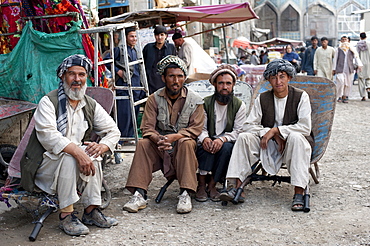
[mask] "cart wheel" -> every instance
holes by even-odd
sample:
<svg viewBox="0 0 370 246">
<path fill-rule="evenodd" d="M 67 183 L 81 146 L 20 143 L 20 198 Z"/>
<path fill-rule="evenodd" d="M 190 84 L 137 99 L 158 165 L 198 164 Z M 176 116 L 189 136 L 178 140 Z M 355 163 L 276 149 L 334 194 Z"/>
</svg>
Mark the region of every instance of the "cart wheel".
<svg viewBox="0 0 370 246">
<path fill-rule="evenodd" d="M 112 197 L 110 189 L 107 184 L 105 180 L 103 179 L 102 183 L 102 187 L 101 196 L 102 203 L 100 207 L 102 209 L 104 209 L 108 207 L 112 199 Z"/>
<path fill-rule="evenodd" d="M 3 144 L 1 145 L 0 146 L 0 154 L 3 160 L 3 162 L 0 157 L 0 179 L 5 181 L 8 175 L 7 171 L 9 163 L 16 150 L 17 147 L 13 145 L 7 144 Z"/>
<path fill-rule="evenodd" d="M 229 201 L 222 201 L 221 204 L 223 206 L 227 206 L 228 202 Z"/>
</svg>

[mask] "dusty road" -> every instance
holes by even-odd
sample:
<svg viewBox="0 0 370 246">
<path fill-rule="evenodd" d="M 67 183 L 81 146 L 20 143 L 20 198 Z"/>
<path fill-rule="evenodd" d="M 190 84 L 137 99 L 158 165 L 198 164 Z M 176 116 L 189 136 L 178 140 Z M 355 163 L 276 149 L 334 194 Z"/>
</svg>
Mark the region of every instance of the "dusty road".
<svg viewBox="0 0 370 246">
<path fill-rule="evenodd" d="M 130 196 L 123 189 L 132 157 L 131 153 L 126 155 L 122 164 L 108 166 L 105 173 L 114 195 L 111 205 L 104 211 L 107 215 L 116 217 L 121 223 L 112 229 L 101 229 L 90 226 L 90 234 L 83 237 L 70 237 L 61 232 L 57 225 L 57 214 L 52 214 L 47 220 L 36 242 L 29 242 L 28 237 L 33 227 L 31 216 L 22 209 L 2 209 L 0 216 L 1 245 L 370 245 L 370 167 L 370 100 L 361 102 L 355 85 L 348 105 L 338 102 L 330 142 L 325 154 L 319 163 L 321 174 L 320 182 L 317 186 L 311 182 L 311 209 L 310 213 L 292 212 L 290 208 L 293 191 L 289 184 L 284 183 L 271 188 L 271 182 L 259 182 L 247 187 L 246 191 L 248 198 L 244 204 L 223 206 L 219 203 L 211 202 L 200 203 L 193 200 L 193 210 L 190 214 L 180 215 L 176 213 L 177 196 L 179 189 L 177 183 L 171 186 L 160 204 L 156 204 L 154 199 L 159 189 L 165 182 L 160 173 L 156 173 L 149 190 L 149 206 L 135 215 L 122 211 L 122 207 Z"/>
</svg>

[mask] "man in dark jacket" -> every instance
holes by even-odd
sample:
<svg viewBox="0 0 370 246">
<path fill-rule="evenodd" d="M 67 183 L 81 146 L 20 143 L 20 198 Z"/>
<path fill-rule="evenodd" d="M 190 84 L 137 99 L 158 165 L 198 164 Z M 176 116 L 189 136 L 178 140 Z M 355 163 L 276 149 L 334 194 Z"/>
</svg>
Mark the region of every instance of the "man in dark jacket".
<svg viewBox="0 0 370 246">
<path fill-rule="evenodd" d="M 308 76 L 309 75 L 315 76 L 313 66 L 314 57 L 316 50 L 318 47 L 318 38 L 315 36 L 314 35 L 311 39 L 311 44 L 313 44 L 309 47 L 307 49 L 304 53 L 304 58 L 302 62 L 302 71 L 303 73 L 306 72 Z"/>
<path fill-rule="evenodd" d="M 157 70 L 157 64 L 160 60 L 168 55 L 176 55 L 176 47 L 172 44 L 168 43 L 167 39 L 168 35 L 167 32 L 166 27 L 160 25 L 154 28 L 154 34 L 156 41 L 152 43 L 148 43 L 143 50 L 143 55 L 145 66 L 146 73 L 149 89 L 150 94 L 154 93 L 157 90 L 165 86 L 164 82 L 162 80 L 161 76 Z"/>
</svg>

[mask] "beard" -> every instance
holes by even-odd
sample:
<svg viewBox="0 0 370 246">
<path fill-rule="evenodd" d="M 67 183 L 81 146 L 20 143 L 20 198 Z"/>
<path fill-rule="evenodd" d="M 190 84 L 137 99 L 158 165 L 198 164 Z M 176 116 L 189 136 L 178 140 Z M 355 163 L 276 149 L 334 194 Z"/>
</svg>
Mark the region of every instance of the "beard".
<svg viewBox="0 0 370 246">
<path fill-rule="evenodd" d="M 224 95 L 220 94 L 216 89 L 215 93 L 215 97 L 216 101 L 220 102 L 222 104 L 227 104 L 232 100 L 234 93 L 233 95 L 233 91 L 227 95 Z"/>
<path fill-rule="evenodd" d="M 178 91 L 175 91 L 170 88 L 166 85 L 166 88 L 167 92 L 170 96 L 174 96 L 179 94 L 181 92 L 182 88 L 181 89 L 180 87 Z"/>
<path fill-rule="evenodd" d="M 78 101 L 82 100 L 85 94 L 87 87 L 86 83 L 80 88 L 82 89 L 72 89 L 65 81 L 63 84 L 64 91 L 67 97 L 72 100 L 77 101 Z M 75 81 L 73 82 L 72 82 L 71 86 L 75 84 L 81 84 L 81 82 L 77 82 Z"/>
</svg>

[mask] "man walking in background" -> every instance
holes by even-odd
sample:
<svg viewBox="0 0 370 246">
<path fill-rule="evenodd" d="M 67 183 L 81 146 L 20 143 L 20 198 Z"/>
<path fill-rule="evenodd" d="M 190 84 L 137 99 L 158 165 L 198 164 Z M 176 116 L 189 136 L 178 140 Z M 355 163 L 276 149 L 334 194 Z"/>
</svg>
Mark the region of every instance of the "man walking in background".
<svg viewBox="0 0 370 246">
<path fill-rule="evenodd" d="M 332 46 L 328 46 L 328 39 L 325 37 L 321 37 L 321 42 L 322 46 L 317 49 L 315 53 L 314 60 L 314 73 L 316 76 L 328 78 L 328 79 L 333 80 L 333 75 L 332 71 L 333 63 L 333 59 L 335 54 L 335 50 Z"/>
<path fill-rule="evenodd" d="M 363 67 L 361 71 L 358 71 L 358 86 L 360 94 L 360 96 L 363 98 L 360 100 L 365 101 L 366 99 L 366 91 L 368 99 L 370 99 L 370 42 L 366 42 L 366 32 L 365 34 L 364 32 L 360 34 L 360 39 L 361 39 L 357 44 L 357 51 L 359 54 L 360 59 L 363 63 Z"/>
<path fill-rule="evenodd" d="M 318 47 L 318 39 L 316 36 L 312 36 L 314 37 L 311 37 L 311 46 L 307 48 L 308 49 L 304 51 L 304 54 L 302 62 L 302 73 L 306 72 L 308 76 L 309 75 L 315 75 L 314 70 L 314 65 L 313 67 L 315 53 Z"/>
</svg>

